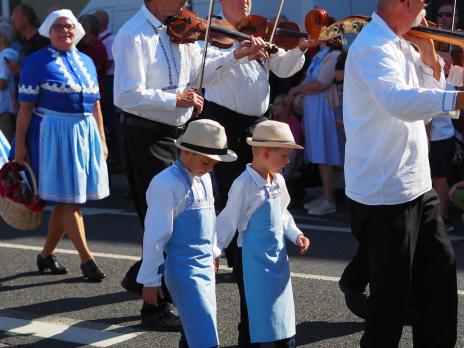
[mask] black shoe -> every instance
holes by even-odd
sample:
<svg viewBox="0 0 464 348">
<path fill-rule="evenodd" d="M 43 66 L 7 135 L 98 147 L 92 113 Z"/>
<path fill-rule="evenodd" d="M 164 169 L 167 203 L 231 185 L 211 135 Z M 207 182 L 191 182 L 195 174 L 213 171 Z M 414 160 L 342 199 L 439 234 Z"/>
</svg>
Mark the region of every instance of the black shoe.
<svg viewBox="0 0 464 348">
<path fill-rule="evenodd" d="M 40 254 L 37 257 L 37 264 L 38 270 L 43 273 L 46 269 L 50 269 L 51 273 L 56 274 L 66 274 L 67 272 L 67 268 L 61 265 L 57 262 L 55 254 L 51 254 L 44 258 L 42 258 Z"/>
<path fill-rule="evenodd" d="M 366 318 L 367 304 L 367 296 L 364 292 L 356 291 L 352 290 L 347 287 L 345 283 L 340 280 L 339 285 L 341 290 L 344 294 L 346 304 L 348 308 L 352 313 L 361 318 L 364 319 Z"/>
<path fill-rule="evenodd" d="M 142 295 L 143 288 L 143 284 L 140 284 L 136 282 L 131 281 L 126 275 L 121 282 L 121 286 L 127 291 L 133 294 L 137 295 L 141 297 Z"/>
<path fill-rule="evenodd" d="M 160 305 L 160 307 L 155 307 L 148 304 L 144 302 L 141 312 L 142 321 L 142 325 L 147 328 L 153 330 L 174 332 L 175 331 L 181 331 L 181 322 L 179 317 L 174 312 L 174 307 L 169 303 L 165 303 Z"/>
<path fill-rule="evenodd" d="M 83 274 L 84 276 L 85 277 L 91 281 L 99 282 L 106 277 L 106 273 L 105 275 L 99 267 L 98 267 L 93 259 L 90 259 L 90 260 L 80 266 Z"/>
</svg>

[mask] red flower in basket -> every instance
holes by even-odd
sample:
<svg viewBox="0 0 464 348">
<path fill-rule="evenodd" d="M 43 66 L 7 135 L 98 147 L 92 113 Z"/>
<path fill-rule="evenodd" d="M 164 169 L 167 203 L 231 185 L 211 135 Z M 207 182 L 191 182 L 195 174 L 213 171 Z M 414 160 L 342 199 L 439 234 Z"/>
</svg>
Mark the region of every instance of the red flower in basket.
<svg viewBox="0 0 464 348">
<path fill-rule="evenodd" d="M 29 209 L 33 211 L 40 211 L 44 209 L 46 202 L 42 200 L 36 195 L 32 193 L 28 185 L 22 180 L 20 175 L 21 167 L 17 162 L 10 161 L 3 166 L 0 170 L 0 196 L 8 198 L 18 203 L 24 204 Z"/>
</svg>

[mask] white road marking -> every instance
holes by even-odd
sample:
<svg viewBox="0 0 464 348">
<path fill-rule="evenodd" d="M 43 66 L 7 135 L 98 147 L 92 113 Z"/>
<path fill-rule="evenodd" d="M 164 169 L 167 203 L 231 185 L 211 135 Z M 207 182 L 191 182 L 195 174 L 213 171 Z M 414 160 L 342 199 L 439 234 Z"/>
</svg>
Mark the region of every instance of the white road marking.
<svg viewBox="0 0 464 348">
<path fill-rule="evenodd" d="M 298 273 L 292 272 L 291 275 L 296 278 L 324 281 L 338 282 L 340 278 L 339 277 L 320 275 L 302 273 Z M 123 255 L 107 253 L 95 253 L 94 251 L 92 255 L 105 258 L 136 261 L 140 260 L 140 257 L 136 256 Z M 0 243 L 0 248 L 27 250 L 39 251 L 43 248 L 34 246 L 20 244 L 6 243 Z M 66 249 L 56 249 L 56 253 L 72 254 L 76 255 L 78 254 L 76 250 Z M 231 271 L 232 269 L 226 266 L 220 265 L 219 269 L 224 270 Z M 464 296 L 464 290 L 459 290 L 457 294 Z"/>
<path fill-rule="evenodd" d="M 314 231 L 326 231 L 344 233 L 351 233 L 351 228 L 349 227 L 338 226 L 309 224 L 303 223 L 297 223 L 297 226 L 301 229 L 309 232 Z M 82 209 L 83 214 L 88 216 L 97 215 L 113 215 L 128 216 L 137 217 L 137 214 L 134 212 L 130 212 L 118 209 L 94 208 L 84 207 Z M 309 217 L 304 215 L 298 214 L 293 214 L 295 220 L 307 220 L 314 221 L 318 219 L 317 217 Z M 464 237 L 452 235 L 449 235 L 450 240 L 455 242 L 464 241 Z M 47 211 L 51 211 L 53 207 L 46 207 L 45 210 Z"/>
<path fill-rule="evenodd" d="M 114 331 L 102 330 L 98 330 L 80 327 L 73 325 L 72 326 L 59 323 L 53 323 L 34 320 L 33 321 L 8 317 L 0 316 L 0 330 L 23 335 L 32 335 L 36 337 L 46 338 L 68 342 L 90 345 L 96 347 L 106 347 L 130 340 L 141 333 L 125 333 Z"/>
</svg>

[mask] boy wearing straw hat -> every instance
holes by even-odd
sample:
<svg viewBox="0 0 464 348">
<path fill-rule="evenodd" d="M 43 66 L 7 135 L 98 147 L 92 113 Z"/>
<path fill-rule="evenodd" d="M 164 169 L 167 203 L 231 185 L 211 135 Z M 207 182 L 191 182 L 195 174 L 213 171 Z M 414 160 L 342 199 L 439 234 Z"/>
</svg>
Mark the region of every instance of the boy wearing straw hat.
<svg viewBox="0 0 464 348">
<path fill-rule="evenodd" d="M 143 245 L 143 261 L 137 279 L 138 283 L 144 284 L 143 295 L 144 300 L 153 306 L 158 306 L 158 300 L 166 298 L 161 283 L 161 274 L 164 268 L 165 281 L 173 302 L 178 310 L 185 336 L 181 340 L 181 347 L 187 341 L 189 348 L 217 347 L 219 343 L 217 331 L 214 260 L 213 250 L 215 237 L 215 214 L 210 172 L 218 161 L 229 162 L 234 161 L 238 158 L 235 153 L 227 149 L 227 140 L 224 129 L 218 122 L 204 119 L 191 122 L 182 137 L 175 142 L 180 151 L 180 158 L 170 167 L 165 169 L 153 178 L 146 193 L 148 208 L 145 220 L 145 229 Z"/>
<path fill-rule="evenodd" d="M 285 165 L 289 163 L 289 157 L 293 149 L 303 149 L 296 144 L 288 124 L 275 121 L 264 121 L 256 126 L 252 138 L 247 138 L 247 143 L 252 146 L 253 159 L 246 169 L 234 182 L 230 190 L 227 205 L 218 217 L 216 227 L 218 248 L 223 249 L 229 244 L 238 229 L 239 235 L 237 240 L 238 250 L 234 262 L 234 272 L 239 290 L 241 305 L 241 320 L 239 326 L 239 347 L 250 347 L 256 344 L 273 342 L 276 347 L 295 347 L 295 316 L 288 258 L 286 252 L 284 236 L 300 247 L 300 253 L 304 254 L 308 249 L 310 242 L 298 228 L 287 209 L 290 199 L 284 180 L 280 172 Z"/>
</svg>

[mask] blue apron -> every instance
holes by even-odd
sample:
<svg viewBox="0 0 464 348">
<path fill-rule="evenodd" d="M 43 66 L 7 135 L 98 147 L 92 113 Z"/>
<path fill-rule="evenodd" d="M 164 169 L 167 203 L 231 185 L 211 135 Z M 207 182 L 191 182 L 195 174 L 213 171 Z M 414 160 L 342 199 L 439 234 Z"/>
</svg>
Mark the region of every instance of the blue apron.
<svg viewBox="0 0 464 348">
<path fill-rule="evenodd" d="M 190 178 L 178 160 L 174 165 L 178 169 L 177 173 L 182 180 L 187 189 L 186 208 L 174 219 L 173 233 L 165 248 L 166 255 L 165 268 L 165 281 L 174 303 L 178 310 L 187 341 L 190 348 L 208 348 L 218 346 L 219 342 L 217 330 L 216 311 L 215 276 L 213 265 L 213 236 L 215 225 L 215 218 L 214 201 L 211 187 L 201 180 L 206 199 L 201 199 L 195 196 Z"/>
<path fill-rule="evenodd" d="M 243 234 L 242 245 L 242 254 L 244 285 L 248 316 L 251 342 L 270 342 L 287 338 L 294 336 L 296 332 L 295 325 L 295 314 L 288 258 L 286 251 L 282 219 L 280 190 L 277 186 L 276 192 L 266 192 L 267 198 L 262 207 L 255 211 L 249 220 L 248 227 Z"/>
</svg>

